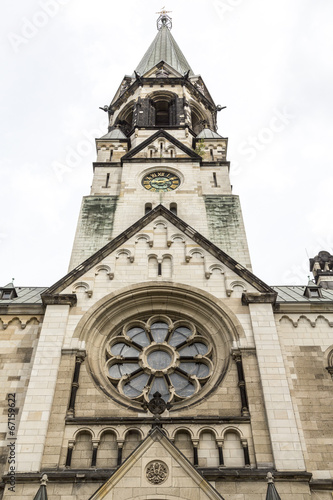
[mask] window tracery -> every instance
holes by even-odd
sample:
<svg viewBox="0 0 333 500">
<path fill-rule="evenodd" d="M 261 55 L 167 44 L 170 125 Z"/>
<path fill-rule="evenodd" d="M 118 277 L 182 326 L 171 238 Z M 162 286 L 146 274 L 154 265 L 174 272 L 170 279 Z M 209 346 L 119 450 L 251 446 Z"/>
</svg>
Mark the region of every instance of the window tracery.
<svg viewBox="0 0 333 500">
<path fill-rule="evenodd" d="M 212 349 L 206 338 L 198 333 L 195 326 L 188 321 L 179 320 L 174 322 L 168 316 L 153 316 L 146 321 L 133 321 L 124 326 L 122 333 L 111 340 L 106 348 L 106 368 L 108 378 L 120 394 L 136 401 L 151 401 L 155 392 L 159 392 L 166 402 L 181 401 L 196 394 L 211 376 L 213 367 L 211 359 Z"/>
</svg>

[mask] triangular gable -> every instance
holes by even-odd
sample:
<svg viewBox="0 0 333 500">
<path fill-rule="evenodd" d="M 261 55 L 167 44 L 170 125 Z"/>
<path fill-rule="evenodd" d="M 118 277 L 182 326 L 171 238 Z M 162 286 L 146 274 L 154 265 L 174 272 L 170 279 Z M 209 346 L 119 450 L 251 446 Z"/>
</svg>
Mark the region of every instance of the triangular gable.
<svg viewBox="0 0 333 500">
<path fill-rule="evenodd" d="M 123 156 L 121 160 L 122 162 L 130 160 L 134 158 L 140 152 L 156 140 L 157 138 L 162 137 L 166 139 L 175 146 L 185 153 L 191 160 L 200 161 L 202 160 L 201 156 L 191 149 L 187 147 L 179 141 L 166 131 L 161 129 L 137 146 Z M 174 158 L 173 161 L 177 161 L 177 158 Z M 156 164 L 156 157 L 154 161 Z M 184 161 L 184 158 L 181 159 Z"/>
<path fill-rule="evenodd" d="M 155 428 L 103 485 L 91 496 L 88 500 L 115 500 L 120 497 L 120 491 L 123 499 L 124 490 L 133 488 L 133 493 L 128 497 L 140 499 L 146 498 L 165 497 L 166 493 L 170 496 L 190 500 L 197 497 L 201 500 L 223 500 L 223 498 L 211 484 L 206 481 L 203 477 L 187 459 L 172 443 L 159 428 Z M 140 489 L 144 490 L 144 495 L 140 495 Z M 154 474 L 156 466 L 159 473 Z"/>
<path fill-rule="evenodd" d="M 148 78 L 154 75 L 158 70 L 162 68 L 169 73 L 169 78 L 175 77 L 178 78 L 182 78 L 183 76 L 181 73 L 171 66 L 166 62 L 162 60 L 153 67 L 147 71 L 141 76 L 144 78 Z"/>
<path fill-rule="evenodd" d="M 75 268 L 63 278 L 57 282 L 43 293 L 42 298 L 45 305 L 48 298 L 59 294 L 82 276 L 88 271 L 102 261 L 106 257 L 116 250 L 133 236 L 143 230 L 150 222 L 154 221 L 157 217 L 161 216 L 170 222 L 204 249 L 219 260 L 262 294 L 265 294 L 273 302 L 277 294 L 274 290 L 258 278 L 252 273 L 215 245 L 178 217 L 172 213 L 162 205 L 159 205 L 152 210 L 94 254 L 81 264 Z M 58 296 L 60 301 L 62 296 Z"/>
</svg>

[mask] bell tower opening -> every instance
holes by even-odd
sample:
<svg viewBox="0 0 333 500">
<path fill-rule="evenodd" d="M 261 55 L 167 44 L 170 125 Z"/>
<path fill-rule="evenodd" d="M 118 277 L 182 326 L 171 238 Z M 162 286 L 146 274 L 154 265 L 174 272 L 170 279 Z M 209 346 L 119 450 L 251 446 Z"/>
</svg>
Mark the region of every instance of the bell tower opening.
<svg viewBox="0 0 333 500">
<path fill-rule="evenodd" d="M 174 93 L 166 91 L 159 91 L 154 93 L 150 96 L 151 108 L 153 112 L 152 123 L 155 127 L 162 128 L 170 126 L 176 125 L 177 121 L 176 110 L 176 101 L 177 95 Z"/>
<path fill-rule="evenodd" d="M 132 130 L 133 126 L 134 104 L 133 100 L 126 106 L 125 107 L 119 115 L 117 120 L 116 121 L 116 125 L 120 125 L 123 130 L 125 134 L 127 134 Z"/>
<path fill-rule="evenodd" d="M 161 127 L 167 126 L 170 125 L 169 103 L 169 102 L 165 100 L 160 100 L 162 101 L 158 101 L 155 105 L 156 114 L 155 115 L 155 125 Z"/>
</svg>

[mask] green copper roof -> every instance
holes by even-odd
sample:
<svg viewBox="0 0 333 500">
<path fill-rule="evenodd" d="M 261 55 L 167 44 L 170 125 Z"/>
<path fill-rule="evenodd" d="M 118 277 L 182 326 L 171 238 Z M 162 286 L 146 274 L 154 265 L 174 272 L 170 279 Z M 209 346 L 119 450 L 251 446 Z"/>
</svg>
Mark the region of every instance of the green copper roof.
<svg viewBox="0 0 333 500">
<path fill-rule="evenodd" d="M 159 31 L 140 63 L 136 69 L 136 72 L 143 75 L 160 62 L 164 61 L 176 70 L 183 75 L 185 72 L 190 71 L 190 75 L 193 75 L 193 71 L 171 33 L 167 26 L 163 26 Z"/>
<path fill-rule="evenodd" d="M 105 135 L 100 138 L 101 139 L 117 139 L 121 140 L 123 139 L 127 139 L 126 135 L 119 129 L 113 129 L 113 130 L 109 132 Z"/>
<path fill-rule="evenodd" d="M 222 136 L 208 128 L 204 128 L 197 136 L 197 139 L 217 139 L 222 138 Z"/>
</svg>

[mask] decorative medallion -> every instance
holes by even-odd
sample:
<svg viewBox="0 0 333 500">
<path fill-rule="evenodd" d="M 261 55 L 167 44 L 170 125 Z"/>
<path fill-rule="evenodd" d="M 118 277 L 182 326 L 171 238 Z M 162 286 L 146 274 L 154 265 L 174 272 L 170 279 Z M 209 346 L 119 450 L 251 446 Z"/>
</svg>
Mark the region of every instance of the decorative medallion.
<svg viewBox="0 0 333 500">
<path fill-rule="evenodd" d="M 176 175 L 172 173 L 163 170 L 159 170 L 146 175 L 143 179 L 142 184 L 144 188 L 150 191 L 155 192 L 163 192 L 170 191 L 174 190 L 179 187 L 180 183 L 180 178 Z"/>
<path fill-rule="evenodd" d="M 168 469 L 167 465 L 163 462 L 159 461 L 152 461 L 147 465 L 146 470 L 146 474 L 147 480 L 151 483 L 155 485 L 158 485 L 164 483 L 168 476 Z"/>
</svg>

